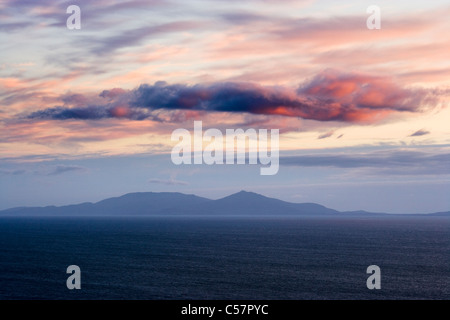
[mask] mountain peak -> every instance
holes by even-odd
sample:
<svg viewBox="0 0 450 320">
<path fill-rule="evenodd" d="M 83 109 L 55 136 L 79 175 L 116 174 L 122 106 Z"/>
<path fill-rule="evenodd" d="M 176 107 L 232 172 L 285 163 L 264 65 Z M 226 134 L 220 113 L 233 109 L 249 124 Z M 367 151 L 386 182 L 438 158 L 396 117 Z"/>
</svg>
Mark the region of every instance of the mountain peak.
<svg viewBox="0 0 450 320">
<path fill-rule="evenodd" d="M 254 192 L 244 191 L 246 190 L 242 190 L 240 191 L 230 195 L 223 198 L 222 199 L 253 199 L 257 198 L 262 199 L 269 199 L 269 198 L 260 194 Z"/>
<path fill-rule="evenodd" d="M 251 195 L 255 196 L 266 197 L 258 193 L 244 190 L 242 190 L 238 192 L 233 195 L 245 195 L 249 196 Z"/>
<path fill-rule="evenodd" d="M 244 195 L 259 195 L 261 194 L 257 194 L 257 193 L 244 190 L 242 190 L 234 194 L 235 195 L 239 194 Z"/>
</svg>

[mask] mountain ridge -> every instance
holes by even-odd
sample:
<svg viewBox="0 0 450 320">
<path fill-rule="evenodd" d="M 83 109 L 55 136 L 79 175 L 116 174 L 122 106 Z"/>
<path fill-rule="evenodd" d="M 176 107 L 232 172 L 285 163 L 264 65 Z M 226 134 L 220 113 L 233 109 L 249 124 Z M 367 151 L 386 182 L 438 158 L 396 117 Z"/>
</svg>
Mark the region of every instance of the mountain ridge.
<svg viewBox="0 0 450 320">
<path fill-rule="evenodd" d="M 272 215 L 285 216 L 357 216 L 402 215 L 402 214 L 374 213 L 361 210 L 353 211 L 337 211 L 316 203 L 293 203 L 265 196 L 257 193 L 241 190 L 242 191 L 214 200 L 191 194 L 187 194 L 176 192 L 135 192 L 105 199 L 95 202 L 89 202 L 60 206 L 28 207 L 17 207 L 4 210 L 0 210 L 0 216 L 133 216 L 186 215 L 241 216 L 263 216 Z M 437 212 L 425 214 L 403 214 L 407 215 L 450 216 L 450 212 Z"/>
</svg>

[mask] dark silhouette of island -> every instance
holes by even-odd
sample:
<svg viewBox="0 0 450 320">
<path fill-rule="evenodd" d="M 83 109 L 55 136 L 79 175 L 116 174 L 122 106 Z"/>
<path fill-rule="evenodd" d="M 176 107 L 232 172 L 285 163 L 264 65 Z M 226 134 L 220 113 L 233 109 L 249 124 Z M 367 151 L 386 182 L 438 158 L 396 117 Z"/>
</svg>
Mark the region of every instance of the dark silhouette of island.
<svg viewBox="0 0 450 320">
<path fill-rule="evenodd" d="M 94 203 L 87 202 L 79 204 L 62 206 L 30 207 L 18 207 L 0 211 L 0 216 L 166 216 L 170 215 L 207 216 L 307 216 L 364 216 L 393 215 L 393 214 L 358 211 L 340 212 L 315 203 L 293 203 L 271 198 L 252 192 L 242 191 L 217 200 L 213 200 L 197 196 L 174 192 L 149 192 L 131 193 L 118 197 L 110 198 Z M 426 215 L 437 216 L 450 216 L 450 212 L 427 213 Z"/>
</svg>

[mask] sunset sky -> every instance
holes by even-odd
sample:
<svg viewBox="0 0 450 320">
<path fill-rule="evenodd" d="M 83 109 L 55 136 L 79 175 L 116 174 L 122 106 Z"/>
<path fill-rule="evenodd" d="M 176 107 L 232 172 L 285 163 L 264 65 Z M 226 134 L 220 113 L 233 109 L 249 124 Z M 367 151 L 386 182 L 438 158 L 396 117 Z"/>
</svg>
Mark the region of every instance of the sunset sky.
<svg viewBox="0 0 450 320">
<path fill-rule="evenodd" d="M 195 194 L 216 199 L 244 189 L 291 202 L 315 202 L 339 210 L 361 210 L 401 213 L 433 212 L 450 210 L 450 12 L 449 1 L 324 1 L 296 0 L 82 1 L 0 1 L 0 210 L 16 206 L 57 205 L 93 201 L 137 191 L 170 191 Z M 235 128 L 280 129 L 280 170 L 275 176 L 260 176 L 258 165 L 173 165 L 169 154 L 176 142 L 171 141 L 171 132 L 179 127 L 192 130 L 194 120 L 202 120 L 204 128 L 231 129 Z M 81 30 L 68 30 L 66 7 L 74 4 L 81 8 Z M 381 8 L 381 30 L 369 30 L 366 26 L 370 4 Z"/>
</svg>

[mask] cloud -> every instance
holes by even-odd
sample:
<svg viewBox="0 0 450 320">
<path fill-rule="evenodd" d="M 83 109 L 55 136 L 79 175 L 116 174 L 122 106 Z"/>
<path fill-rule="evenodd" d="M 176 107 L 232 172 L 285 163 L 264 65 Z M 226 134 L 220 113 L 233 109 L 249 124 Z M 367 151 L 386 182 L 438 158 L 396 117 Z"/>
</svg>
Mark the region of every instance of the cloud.
<svg viewBox="0 0 450 320">
<path fill-rule="evenodd" d="M 75 106 L 82 106 L 87 104 L 88 102 L 89 104 L 89 98 L 81 94 L 66 94 L 62 96 L 61 95 L 61 100 L 65 103 L 63 104 L 67 104 Z"/>
<path fill-rule="evenodd" d="M 0 23 L 0 32 L 14 32 L 14 31 L 23 29 L 29 27 L 33 25 L 33 23 L 27 22 L 16 22 L 12 23 Z"/>
<path fill-rule="evenodd" d="M 415 132 L 408 136 L 410 137 L 421 136 L 429 134 L 430 132 L 426 130 L 422 129 L 419 130 Z"/>
<path fill-rule="evenodd" d="M 189 183 L 188 182 L 171 179 L 163 179 L 153 178 L 148 180 L 149 183 L 163 184 L 166 185 L 189 185 Z"/>
<path fill-rule="evenodd" d="M 220 17 L 226 21 L 234 25 L 238 24 L 239 25 L 245 24 L 243 25 L 249 24 L 253 22 L 263 21 L 269 17 L 263 15 L 250 12 L 245 12 L 241 11 L 239 12 L 232 12 L 221 14 Z"/>
<path fill-rule="evenodd" d="M 324 139 L 332 136 L 334 133 L 335 132 L 332 131 L 319 135 L 317 139 Z"/>
<path fill-rule="evenodd" d="M 25 173 L 27 171 L 23 170 L 0 170 L 0 174 L 5 175 L 21 175 Z"/>
<path fill-rule="evenodd" d="M 93 106 L 73 108 L 67 108 L 59 106 L 31 113 L 28 117 L 30 119 L 41 119 L 64 120 L 74 119 L 77 120 L 95 120 L 111 118 L 126 118 L 136 120 L 141 120 L 151 118 L 151 114 L 147 114 L 146 110 L 132 109 L 126 106 L 122 107 L 108 106 L 102 105 L 104 106 Z"/>
<path fill-rule="evenodd" d="M 190 21 L 176 21 L 174 22 L 170 22 L 157 25 L 145 26 L 129 30 L 123 31 L 119 34 L 106 38 L 96 39 L 92 39 L 91 44 L 93 45 L 92 52 L 94 54 L 109 54 L 118 49 L 127 47 L 140 45 L 144 40 L 161 34 L 180 32 L 185 32 L 188 30 L 195 29 L 205 25 L 198 22 Z"/>
<path fill-rule="evenodd" d="M 46 175 L 58 175 L 69 172 L 80 171 L 85 171 L 86 169 L 85 167 L 74 165 L 59 165 Z"/>
<path fill-rule="evenodd" d="M 338 120 L 353 122 L 370 122 L 382 118 L 390 113 L 395 112 L 412 111 L 410 112 L 420 111 L 426 108 L 437 103 L 436 97 L 437 93 L 423 89 L 411 89 L 403 88 L 396 84 L 393 79 L 385 77 L 378 77 L 355 73 L 339 73 L 334 70 L 326 70 L 316 76 L 309 82 L 298 89 L 298 93 L 302 96 L 306 97 L 312 104 L 320 106 L 316 108 L 317 113 L 324 112 L 323 117 Z"/>
<path fill-rule="evenodd" d="M 101 92 L 99 96 L 105 98 L 110 99 L 110 100 L 118 97 L 127 93 L 127 91 L 123 89 L 119 88 L 114 88 L 110 90 L 105 90 Z"/>
<path fill-rule="evenodd" d="M 226 112 L 268 115 L 277 115 L 322 121 L 337 121 L 355 123 L 372 123 L 381 120 L 394 112 L 420 112 L 436 106 L 439 101 L 439 93 L 433 90 L 403 88 L 396 84 L 393 79 L 354 73 L 340 73 L 335 70 L 326 70 L 303 84 L 296 90 L 288 87 L 272 86 L 264 86 L 253 83 L 237 82 L 223 82 L 191 85 L 183 84 L 169 84 L 160 80 L 152 85 L 144 84 L 133 90 L 128 91 L 118 88 L 102 91 L 99 96 L 108 102 L 101 104 L 89 104 L 87 101 L 85 106 L 79 106 L 85 97 L 75 94 L 65 98 L 77 103 L 78 107 L 71 108 L 59 106 L 33 112 L 26 117 L 30 119 L 42 119 L 65 120 L 71 119 L 86 120 L 96 120 L 108 118 L 125 118 L 135 120 L 151 119 L 157 121 L 177 121 L 177 117 L 170 119 L 161 119 L 155 110 L 186 110 L 202 112 Z"/>
<path fill-rule="evenodd" d="M 416 151 L 397 150 L 395 151 L 381 151 L 363 154 L 346 155 L 342 154 L 332 155 L 316 155 L 286 156 L 280 158 L 280 165 L 289 166 L 312 167 L 329 167 L 346 169 L 365 168 L 377 169 L 377 172 L 389 174 L 450 174 L 450 168 L 448 164 L 450 161 L 450 153 L 431 153 Z"/>
</svg>

